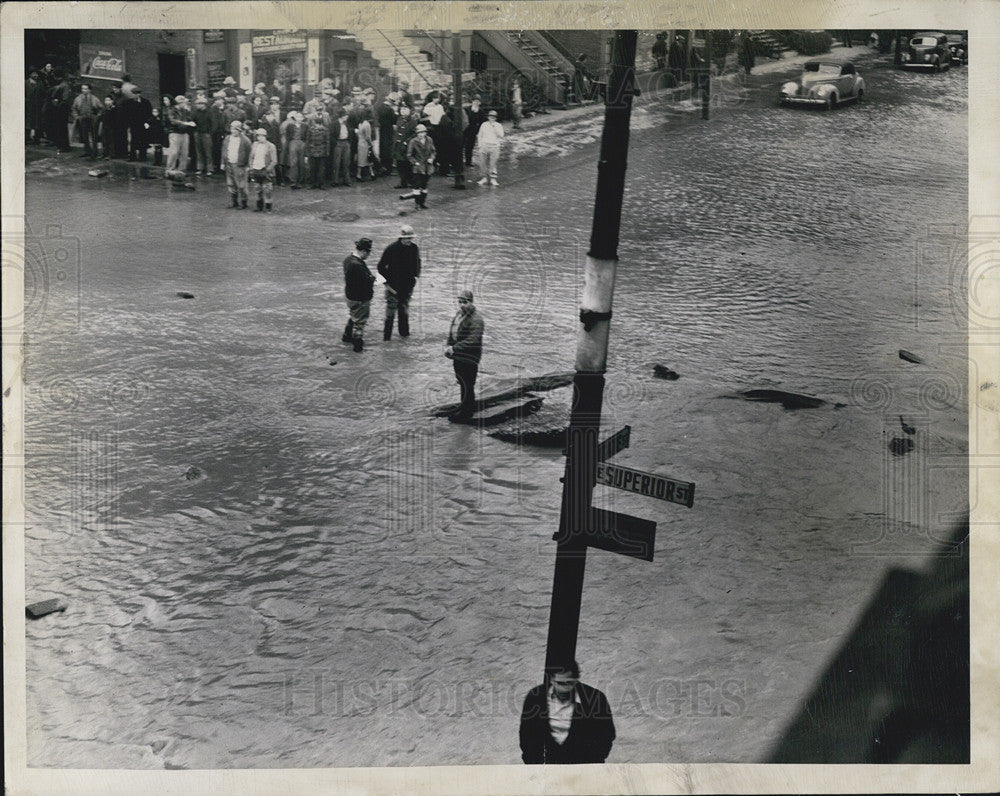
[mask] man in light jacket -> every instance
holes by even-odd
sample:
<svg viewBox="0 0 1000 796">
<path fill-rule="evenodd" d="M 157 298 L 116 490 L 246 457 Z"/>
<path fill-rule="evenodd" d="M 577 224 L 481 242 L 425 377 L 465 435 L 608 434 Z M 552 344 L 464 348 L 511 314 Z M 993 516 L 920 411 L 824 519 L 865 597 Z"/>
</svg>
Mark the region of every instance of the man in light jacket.
<svg viewBox="0 0 1000 796">
<path fill-rule="evenodd" d="M 504 138 L 504 128 L 497 120 L 497 114 L 496 110 L 489 110 L 487 121 L 482 123 L 477 136 L 477 144 L 480 155 L 480 168 L 483 174 L 477 184 L 484 185 L 489 181 L 494 187 L 499 185 L 497 178 L 500 148 Z"/>
<path fill-rule="evenodd" d="M 266 129 L 262 127 L 255 131 L 255 140 L 251 147 L 248 167 L 249 181 L 255 185 L 257 198 L 256 207 L 257 212 L 265 210 L 269 212 L 272 210 L 272 193 L 278 157 L 276 145 L 268 140 Z"/>
<path fill-rule="evenodd" d="M 230 126 L 230 134 L 223 140 L 222 155 L 226 176 L 227 187 L 231 197 L 231 207 L 245 209 L 247 205 L 248 180 L 248 166 L 250 158 L 251 143 L 249 139 L 242 131 L 242 123 L 238 121 L 233 121 Z"/>
</svg>

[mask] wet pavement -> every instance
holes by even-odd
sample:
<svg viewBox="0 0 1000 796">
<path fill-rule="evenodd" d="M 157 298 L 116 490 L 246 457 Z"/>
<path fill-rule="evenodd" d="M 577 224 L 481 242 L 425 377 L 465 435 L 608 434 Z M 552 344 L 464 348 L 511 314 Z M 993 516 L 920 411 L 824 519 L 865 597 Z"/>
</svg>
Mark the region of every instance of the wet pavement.
<svg viewBox="0 0 1000 796">
<path fill-rule="evenodd" d="M 277 190 L 274 214 L 230 210 L 221 179 L 200 179 L 195 191 L 39 162 L 28 168 L 26 206 L 35 249 L 26 272 L 27 598 L 64 598 L 68 609 L 27 625 L 28 761 L 30 766 L 176 768 L 363 766 L 516 763 L 519 703 L 542 669 L 563 461 L 559 449 L 514 445 L 430 415 L 458 394 L 443 348 L 458 289 L 471 288 L 488 325 L 480 391 L 572 368 L 582 267 L 591 222 L 600 114 L 582 114 L 512 136 L 497 189 L 451 190 L 449 179 L 434 179 L 427 212 L 418 213 L 382 180 L 350 190 Z M 609 694 L 619 735 L 608 762 L 753 762 L 766 756 L 890 566 L 924 567 L 968 502 L 965 313 L 957 288 L 965 272 L 967 81 L 961 68 L 944 75 L 905 74 L 869 54 L 859 66 L 870 86 L 866 102 L 819 114 L 775 107 L 783 72 L 769 70 L 717 92 L 711 120 L 673 94 L 640 102 L 635 108 L 605 399 L 606 431 L 632 425 L 632 444 L 615 462 L 697 483 L 693 509 L 599 487 L 594 503 L 658 522 L 653 563 L 595 551 L 588 560 L 578 654 L 586 680 Z M 338 339 L 346 319 L 340 262 L 362 233 L 381 251 L 404 221 L 415 226 L 424 261 L 409 340 L 378 341 L 383 302 L 376 298 L 368 349 L 356 355 Z M 569 417 L 568 389 L 549 391 L 532 427 L 559 427 Z M 913 430 L 913 449 L 899 453 L 900 419 Z M 930 173 L 941 190 L 932 198 L 918 189 Z M 676 381 L 655 377 L 657 363 L 677 373 Z M 816 399 L 784 406 L 778 393 Z"/>
</svg>

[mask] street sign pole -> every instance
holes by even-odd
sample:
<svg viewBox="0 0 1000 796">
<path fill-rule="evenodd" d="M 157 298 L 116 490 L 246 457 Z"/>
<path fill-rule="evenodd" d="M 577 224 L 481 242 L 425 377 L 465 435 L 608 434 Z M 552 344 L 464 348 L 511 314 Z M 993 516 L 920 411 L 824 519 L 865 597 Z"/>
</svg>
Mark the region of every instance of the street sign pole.
<svg viewBox="0 0 1000 796">
<path fill-rule="evenodd" d="M 567 454 L 557 547 L 546 654 L 546 666 L 575 659 L 585 567 L 588 531 L 594 523 L 591 506 L 597 463 L 597 439 L 600 427 L 609 333 L 628 149 L 637 31 L 615 31 L 612 48 L 611 67 L 599 161 L 590 249 L 586 257 L 580 315 L 573 404 L 567 436 Z"/>
</svg>

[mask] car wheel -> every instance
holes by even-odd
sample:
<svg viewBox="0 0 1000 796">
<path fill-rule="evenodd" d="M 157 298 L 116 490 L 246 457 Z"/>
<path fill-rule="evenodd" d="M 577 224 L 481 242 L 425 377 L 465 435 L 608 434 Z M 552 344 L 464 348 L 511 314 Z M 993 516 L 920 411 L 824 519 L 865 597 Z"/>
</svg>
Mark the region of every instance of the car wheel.
<svg viewBox="0 0 1000 796">
<path fill-rule="evenodd" d="M 935 72 L 941 72 L 942 70 L 940 59 L 936 59 L 933 66 Z"/>
</svg>

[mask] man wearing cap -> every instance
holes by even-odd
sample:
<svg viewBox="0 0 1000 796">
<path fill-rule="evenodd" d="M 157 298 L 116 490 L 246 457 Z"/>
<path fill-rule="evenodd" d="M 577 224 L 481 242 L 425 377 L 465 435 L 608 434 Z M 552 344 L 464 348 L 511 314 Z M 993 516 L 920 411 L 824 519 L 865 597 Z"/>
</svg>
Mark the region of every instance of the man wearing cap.
<svg viewBox="0 0 1000 796">
<path fill-rule="evenodd" d="M 392 156 L 399 174 L 399 183 L 395 188 L 410 188 L 412 184 L 412 167 L 407 156 L 407 149 L 409 141 L 412 137 L 417 123 L 408 105 L 401 104 L 399 108 L 399 116 L 393 131 L 393 137 Z"/>
<path fill-rule="evenodd" d="M 81 86 L 81 92 L 74 100 L 72 107 L 72 115 L 75 119 L 78 135 L 84 145 L 85 156 L 90 159 L 95 159 L 97 154 L 97 144 L 95 139 L 96 123 L 103 106 L 101 102 L 91 91 L 90 84 L 84 83 Z"/>
<path fill-rule="evenodd" d="M 167 160 L 166 168 L 168 171 L 176 169 L 183 171 L 187 169 L 189 154 L 189 131 L 196 125 L 191 116 L 191 110 L 186 95 L 180 94 L 175 97 L 175 103 L 167 109 L 166 125 L 168 130 L 170 151 Z"/>
<path fill-rule="evenodd" d="M 325 164 L 330 148 L 329 140 L 330 134 L 322 116 L 318 111 L 307 115 L 307 124 L 304 137 L 306 154 L 309 164 L 311 188 L 325 190 Z"/>
<path fill-rule="evenodd" d="M 370 314 L 370 307 L 375 279 L 365 262 L 371 251 L 372 243 L 371 238 L 361 237 L 355 244 L 355 251 L 344 260 L 343 265 L 345 284 L 345 292 L 349 313 L 349 319 L 342 338 L 343 342 L 352 342 L 354 352 L 363 351 L 363 332 Z"/>
<path fill-rule="evenodd" d="M 398 309 L 399 321 L 399 335 L 404 338 L 409 336 L 409 302 L 421 269 L 421 261 L 418 247 L 414 242 L 414 231 L 411 225 L 402 225 L 398 240 L 385 247 L 377 266 L 377 271 L 385 280 L 386 312 L 383 333 L 384 342 L 391 340 L 395 315 Z"/>
<path fill-rule="evenodd" d="M 249 181 L 256 185 L 256 211 L 272 211 L 272 191 L 278 157 L 276 147 L 267 137 L 267 129 L 260 128 L 255 131 L 255 140 L 251 146 L 248 168 Z"/>
<path fill-rule="evenodd" d="M 429 176 L 433 170 L 436 153 L 435 145 L 428 135 L 426 125 L 418 124 L 415 129 L 415 135 L 410 141 L 407 147 L 407 157 L 412 167 L 412 183 L 414 187 L 410 193 L 401 195 L 399 199 L 413 198 L 418 208 L 426 210 L 427 186 Z"/>
<path fill-rule="evenodd" d="M 454 372 L 460 387 L 460 408 L 448 416 L 454 421 L 468 421 L 474 413 L 476 404 L 474 388 L 478 373 L 478 367 L 482 354 L 482 341 L 484 330 L 484 321 L 473 303 L 473 293 L 468 290 L 462 290 L 457 297 L 459 309 L 452 321 L 445 351 L 445 356 L 453 360 Z"/>
<path fill-rule="evenodd" d="M 341 107 L 338 111 L 337 119 L 332 123 L 330 132 L 332 152 L 331 183 L 334 187 L 341 186 L 348 186 L 352 185 L 351 172 L 351 154 L 354 132 L 349 126 L 347 109 Z"/>
<path fill-rule="evenodd" d="M 391 174 L 393 167 L 392 153 L 393 137 L 393 130 L 397 117 L 397 113 L 394 106 L 392 94 L 386 96 L 383 102 L 376 110 L 376 123 L 378 128 L 379 158 L 383 174 Z"/>
<path fill-rule="evenodd" d="M 480 94 L 476 94 L 466 110 L 468 123 L 463 132 L 463 139 L 464 159 L 467 166 L 472 166 L 473 153 L 479 131 L 482 125 L 487 119 L 487 111 L 482 107 Z"/>
<path fill-rule="evenodd" d="M 282 164 L 285 172 L 284 179 L 291 184 L 292 190 L 301 188 L 300 180 L 304 177 L 305 127 L 303 123 L 302 116 L 298 111 L 290 111 L 287 118 L 280 126 Z"/>
<path fill-rule="evenodd" d="M 195 101 L 192 113 L 192 120 L 195 124 L 194 130 L 196 169 L 196 175 L 210 174 L 212 169 L 212 141 L 213 117 L 208 105 L 207 97 L 199 96 Z"/>
<path fill-rule="evenodd" d="M 490 109 L 487 119 L 481 126 L 477 138 L 477 144 L 480 154 L 480 168 L 483 175 L 477 184 L 484 185 L 489 182 L 494 186 L 498 186 L 497 171 L 501 144 L 504 138 L 504 129 L 497 119 L 497 111 Z"/>
<path fill-rule="evenodd" d="M 230 126 L 230 133 L 223 142 L 222 149 L 222 155 L 225 166 L 227 187 L 231 197 L 231 207 L 245 209 L 247 205 L 247 171 L 250 158 L 251 144 L 249 139 L 242 131 L 242 123 L 238 121 L 233 121 Z"/>
</svg>

